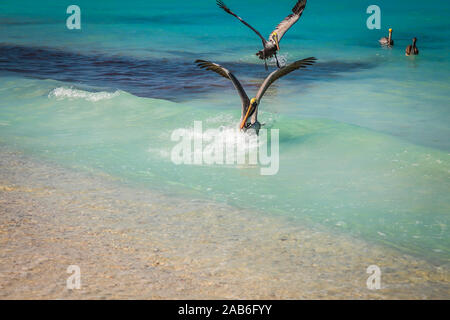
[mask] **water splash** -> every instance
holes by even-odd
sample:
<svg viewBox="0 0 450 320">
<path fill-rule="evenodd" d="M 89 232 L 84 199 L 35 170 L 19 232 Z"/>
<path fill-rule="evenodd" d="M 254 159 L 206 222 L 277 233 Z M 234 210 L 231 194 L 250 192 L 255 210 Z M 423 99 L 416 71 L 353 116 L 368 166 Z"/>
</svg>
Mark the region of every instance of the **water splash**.
<svg viewBox="0 0 450 320">
<path fill-rule="evenodd" d="M 280 55 L 279 53 L 277 56 L 278 61 L 280 65 L 280 67 L 283 67 L 287 65 L 288 63 L 288 54 Z M 272 66 L 277 66 L 275 57 L 273 57 L 269 60 L 269 64 Z"/>
</svg>

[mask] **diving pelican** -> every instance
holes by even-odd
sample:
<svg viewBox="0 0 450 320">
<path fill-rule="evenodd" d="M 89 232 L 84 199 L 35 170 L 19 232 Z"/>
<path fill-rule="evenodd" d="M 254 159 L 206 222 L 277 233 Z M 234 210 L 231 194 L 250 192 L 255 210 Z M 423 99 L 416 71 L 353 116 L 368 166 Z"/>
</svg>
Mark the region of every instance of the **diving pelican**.
<svg viewBox="0 0 450 320">
<path fill-rule="evenodd" d="M 317 58 L 311 57 L 305 59 L 299 60 L 274 71 L 267 76 L 258 91 L 255 97 L 250 100 L 247 95 L 241 84 L 231 72 L 218 64 L 203 60 L 196 60 L 195 63 L 201 68 L 212 71 L 230 80 L 231 80 L 241 99 L 242 103 L 242 109 L 239 128 L 244 130 L 253 129 L 258 133 L 261 126 L 257 119 L 258 107 L 261 99 L 266 91 L 273 82 L 295 70 L 306 67 L 315 63 Z"/>
<path fill-rule="evenodd" d="M 298 0 L 292 10 L 293 13 L 289 15 L 282 21 L 280 23 L 270 35 L 267 41 L 256 29 L 255 29 L 241 18 L 234 13 L 220 0 L 216 0 L 217 5 L 221 8 L 226 12 L 232 15 L 241 21 L 241 22 L 252 30 L 261 38 L 264 49 L 256 53 L 256 54 L 260 59 L 264 60 L 266 70 L 268 70 L 266 59 L 270 58 L 275 55 L 277 66 L 280 69 L 280 65 L 276 53 L 280 50 L 279 43 L 286 32 L 298 21 L 304 10 L 306 5 L 307 0 Z"/>
<path fill-rule="evenodd" d="M 408 56 L 412 54 L 414 55 L 418 55 L 419 53 L 419 51 L 417 47 L 416 46 L 417 38 L 415 37 L 411 40 L 413 41 L 412 45 L 408 45 L 405 52 L 406 54 L 406 56 Z"/>
<path fill-rule="evenodd" d="M 392 46 L 394 45 L 394 41 L 392 39 L 392 28 L 389 28 L 389 35 L 388 37 L 384 37 L 379 40 L 379 43 L 382 45 L 388 46 Z"/>
</svg>

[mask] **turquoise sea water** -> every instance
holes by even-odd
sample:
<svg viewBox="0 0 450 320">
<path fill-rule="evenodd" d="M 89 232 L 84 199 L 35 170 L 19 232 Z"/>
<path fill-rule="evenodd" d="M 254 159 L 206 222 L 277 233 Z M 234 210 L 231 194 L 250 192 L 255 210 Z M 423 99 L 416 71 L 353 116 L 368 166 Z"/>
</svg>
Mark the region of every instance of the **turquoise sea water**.
<svg viewBox="0 0 450 320">
<path fill-rule="evenodd" d="M 169 138 L 176 128 L 192 128 L 194 121 L 202 120 L 205 128 L 232 127 L 240 120 L 240 101 L 230 83 L 218 76 L 196 69 L 194 59 L 207 59 L 223 64 L 242 80 L 249 95 L 253 95 L 266 72 L 254 53 L 261 47 L 258 38 L 237 21 L 217 8 L 214 1 L 95 1 L 78 1 L 82 17 L 82 30 L 68 30 L 65 24 L 67 3 L 48 1 L 3 1 L 0 6 L 0 143 L 81 169 L 97 169 L 123 179 L 131 184 L 187 197 L 200 196 L 229 203 L 265 214 L 290 216 L 298 223 L 320 224 L 335 232 L 347 232 L 367 240 L 435 261 L 448 262 L 450 242 L 448 226 L 450 210 L 450 124 L 449 2 L 378 1 L 381 11 L 381 30 L 368 30 L 366 9 L 372 1 L 309 1 L 303 16 L 282 41 L 280 55 L 289 62 L 311 56 L 318 57 L 318 63 L 309 70 L 295 72 L 274 84 L 261 102 L 260 120 L 270 129 L 280 129 L 280 170 L 276 176 L 260 176 L 258 167 L 174 165 L 169 158 L 174 143 Z M 290 11 L 294 1 L 228 1 L 227 5 L 266 35 Z M 377 42 L 390 26 L 394 29 L 395 46 L 391 49 L 380 48 Z M 419 57 L 406 57 L 403 52 L 413 36 L 418 37 Z"/>
</svg>

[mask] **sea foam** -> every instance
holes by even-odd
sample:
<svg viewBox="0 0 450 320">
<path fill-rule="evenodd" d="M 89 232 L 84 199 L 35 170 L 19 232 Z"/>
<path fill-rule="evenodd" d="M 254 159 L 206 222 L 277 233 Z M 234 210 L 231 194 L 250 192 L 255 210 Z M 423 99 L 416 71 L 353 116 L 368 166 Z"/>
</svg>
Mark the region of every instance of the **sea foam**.
<svg viewBox="0 0 450 320">
<path fill-rule="evenodd" d="M 96 102 L 102 100 L 110 99 L 119 95 L 119 91 L 111 92 L 91 92 L 78 89 L 63 87 L 59 87 L 52 90 L 48 95 L 49 98 L 55 98 L 59 100 L 68 99 L 72 100 L 75 99 L 83 99 L 92 102 Z"/>
</svg>

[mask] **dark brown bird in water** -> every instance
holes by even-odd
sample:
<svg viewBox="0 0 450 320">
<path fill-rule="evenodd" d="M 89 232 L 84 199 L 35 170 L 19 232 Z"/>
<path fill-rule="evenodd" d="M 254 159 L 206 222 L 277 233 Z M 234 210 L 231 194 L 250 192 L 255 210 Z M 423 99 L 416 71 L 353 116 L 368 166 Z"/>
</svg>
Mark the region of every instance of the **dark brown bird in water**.
<svg viewBox="0 0 450 320">
<path fill-rule="evenodd" d="M 411 44 L 406 47 L 406 56 L 408 56 L 412 54 L 414 55 L 418 55 L 419 53 L 419 51 L 417 47 L 416 46 L 417 39 L 415 36 L 412 40 L 413 42 L 411 46 Z"/>
<path fill-rule="evenodd" d="M 298 0 L 292 10 L 292 14 L 289 15 L 282 21 L 279 24 L 271 34 L 267 40 L 255 29 L 241 18 L 234 13 L 220 0 L 216 0 L 218 6 L 226 12 L 231 15 L 235 17 L 252 30 L 261 38 L 263 45 L 264 49 L 256 53 L 256 54 L 260 59 L 264 60 L 266 70 L 268 69 L 266 59 L 270 58 L 275 55 L 275 57 L 278 69 L 281 67 L 278 60 L 276 53 L 280 50 L 279 43 L 286 32 L 298 21 L 304 10 L 306 5 L 307 0 Z"/>
</svg>

